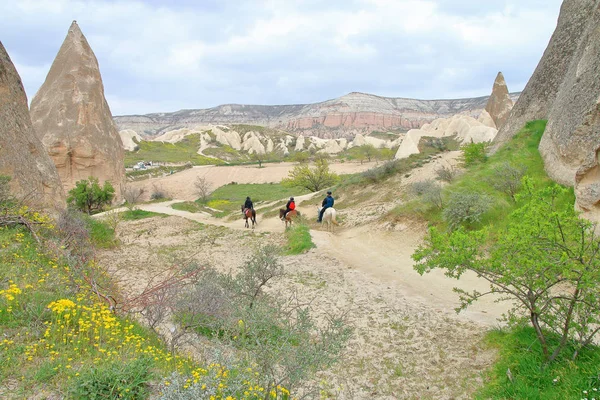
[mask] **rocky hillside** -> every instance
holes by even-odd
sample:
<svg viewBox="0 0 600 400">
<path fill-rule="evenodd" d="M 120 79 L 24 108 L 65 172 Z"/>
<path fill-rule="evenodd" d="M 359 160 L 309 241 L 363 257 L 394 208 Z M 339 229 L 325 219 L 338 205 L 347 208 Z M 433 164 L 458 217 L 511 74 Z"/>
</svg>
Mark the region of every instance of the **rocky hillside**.
<svg viewBox="0 0 600 400">
<path fill-rule="evenodd" d="M 338 98 L 314 104 L 274 106 L 240 105 L 235 104 L 223 105 L 208 109 L 196 110 L 183 110 L 172 113 L 158 113 L 142 115 L 118 116 L 114 118 L 119 130 L 130 129 L 145 137 L 155 137 L 169 131 L 182 128 L 193 128 L 198 125 L 217 124 L 225 125 L 238 124 L 251 124 L 281 129 L 298 135 L 315 136 L 322 138 L 352 138 L 358 133 L 364 134 L 374 130 L 391 129 L 406 131 L 413 128 L 417 128 L 440 117 L 447 117 L 461 113 L 477 115 L 486 106 L 489 96 L 473 98 L 449 100 L 421 100 L 402 98 L 390 98 L 355 92 Z M 515 100 L 519 97 L 517 93 L 510 96 Z"/>
</svg>

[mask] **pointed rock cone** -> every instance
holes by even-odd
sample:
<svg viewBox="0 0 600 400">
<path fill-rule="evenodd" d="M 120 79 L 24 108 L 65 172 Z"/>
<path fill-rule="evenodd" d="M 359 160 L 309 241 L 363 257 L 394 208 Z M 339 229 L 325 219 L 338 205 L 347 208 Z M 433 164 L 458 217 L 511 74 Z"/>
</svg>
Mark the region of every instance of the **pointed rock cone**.
<svg viewBox="0 0 600 400">
<path fill-rule="evenodd" d="M 26 95 L 19 76 L 4 47 L 0 41 L 0 175 L 11 176 L 10 187 L 12 193 L 27 204 L 51 211 L 65 207 L 65 198 L 62 186 L 55 167 L 34 130 L 31 121 L 28 108 Z"/>
<path fill-rule="evenodd" d="M 486 105 L 485 110 L 488 112 L 495 124 L 497 129 L 500 129 L 504 124 L 508 118 L 513 107 L 513 102 L 510 97 L 508 89 L 502 72 L 499 72 L 494 83 L 492 93 Z"/>
<path fill-rule="evenodd" d="M 123 145 L 104 95 L 104 89 L 97 59 L 76 22 L 74 20 L 43 84 L 31 103 L 31 118 L 37 133 L 55 164 L 66 192 L 74 187 L 76 182 L 91 176 L 98 178 L 101 184 L 105 181 L 110 181 L 115 188 L 118 197 L 120 197 L 125 178 Z"/>
</svg>

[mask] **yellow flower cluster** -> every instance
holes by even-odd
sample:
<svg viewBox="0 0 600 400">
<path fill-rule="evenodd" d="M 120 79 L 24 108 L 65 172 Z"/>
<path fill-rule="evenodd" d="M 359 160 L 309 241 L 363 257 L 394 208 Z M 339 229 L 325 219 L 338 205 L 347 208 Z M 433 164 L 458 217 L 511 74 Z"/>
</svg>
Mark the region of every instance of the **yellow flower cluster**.
<svg viewBox="0 0 600 400">
<path fill-rule="evenodd" d="M 0 290 L 0 296 L 2 296 L 8 301 L 14 301 L 16 296 L 22 293 L 22 290 L 15 284 L 11 282 L 9 282 L 9 288 L 5 290 Z"/>
</svg>

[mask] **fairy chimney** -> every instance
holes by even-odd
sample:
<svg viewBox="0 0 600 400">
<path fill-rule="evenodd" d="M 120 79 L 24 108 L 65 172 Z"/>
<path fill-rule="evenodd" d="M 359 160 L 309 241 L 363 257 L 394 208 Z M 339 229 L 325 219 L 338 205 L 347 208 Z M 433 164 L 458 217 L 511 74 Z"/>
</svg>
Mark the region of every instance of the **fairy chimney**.
<svg viewBox="0 0 600 400">
<path fill-rule="evenodd" d="M 77 181 L 93 176 L 99 179 L 101 184 L 105 181 L 110 181 L 115 188 L 119 197 L 125 178 L 123 145 L 104 95 L 104 88 L 97 60 L 85 37 L 74 20 L 43 84 L 35 96 L 31 104 L 31 116 L 34 127 L 56 167 L 66 192 L 72 189 Z"/>
<path fill-rule="evenodd" d="M 55 167 L 34 130 L 31 121 L 28 108 L 26 95 L 20 78 L 4 47 L 0 41 L 0 175 L 11 176 L 10 186 L 11 192 L 18 198 L 27 204 L 50 210 L 64 207 L 65 197 L 61 183 Z"/>
</svg>

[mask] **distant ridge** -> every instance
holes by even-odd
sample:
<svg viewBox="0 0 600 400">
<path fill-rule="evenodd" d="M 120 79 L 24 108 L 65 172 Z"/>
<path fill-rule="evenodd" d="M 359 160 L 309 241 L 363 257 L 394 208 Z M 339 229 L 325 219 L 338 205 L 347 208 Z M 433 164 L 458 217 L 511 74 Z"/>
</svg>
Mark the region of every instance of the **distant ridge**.
<svg viewBox="0 0 600 400">
<path fill-rule="evenodd" d="M 191 109 L 168 113 L 155 113 L 140 115 L 117 116 L 113 118 L 120 130 L 130 129 L 143 136 L 154 137 L 167 131 L 182 128 L 192 128 L 199 125 L 216 124 L 228 125 L 237 124 L 245 124 L 265 126 L 281 129 L 293 133 L 329 138 L 351 137 L 357 133 L 368 133 L 373 130 L 385 129 L 406 130 L 419 127 L 435 119 L 461 113 L 477 114 L 484 109 L 490 96 L 471 98 L 455 99 L 424 100 L 405 98 L 392 98 L 357 92 L 353 92 L 341 97 L 313 104 L 277 105 L 254 105 L 228 104 L 206 109 Z M 520 93 L 512 93 L 511 98 L 515 101 Z"/>
</svg>

